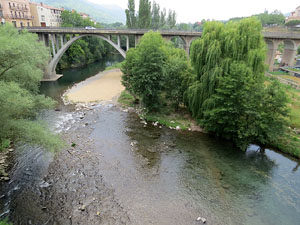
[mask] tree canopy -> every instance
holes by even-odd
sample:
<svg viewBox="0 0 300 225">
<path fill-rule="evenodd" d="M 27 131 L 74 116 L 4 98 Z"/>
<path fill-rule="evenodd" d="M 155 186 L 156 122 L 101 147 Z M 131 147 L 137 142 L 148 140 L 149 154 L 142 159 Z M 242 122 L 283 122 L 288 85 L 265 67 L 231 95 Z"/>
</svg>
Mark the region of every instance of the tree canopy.
<svg viewBox="0 0 300 225">
<path fill-rule="evenodd" d="M 41 110 L 50 108 L 54 105 L 54 101 L 50 99 L 38 94 L 40 81 L 42 79 L 44 67 L 49 59 L 49 51 L 38 39 L 37 35 L 29 33 L 25 31 L 20 32 L 16 29 L 9 25 L 0 26 L 0 40 L 1 44 L 0 53 L 0 115 L 0 142 L 8 140 L 12 140 L 28 142 L 41 145 L 51 149 L 57 149 L 62 145 L 56 136 L 51 134 L 43 123 L 35 121 L 36 117 Z"/>
<path fill-rule="evenodd" d="M 70 46 L 70 47 L 62 57 L 58 65 L 58 69 L 63 69 L 68 68 L 72 66 L 80 66 L 84 65 L 100 60 L 109 53 L 111 49 L 112 49 L 110 45 L 106 43 L 102 40 L 96 37 L 83 37 L 82 39 L 78 40 Z M 93 26 L 100 27 L 100 23 L 95 25 L 89 18 L 84 19 L 75 11 L 70 11 L 66 10 L 62 12 L 62 27 L 80 27 Z"/>
<path fill-rule="evenodd" d="M 177 16 L 175 11 L 169 10 L 168 15 L 165 8 L 161 10 L 160 5 L 154 1 L 151 6 L 151 1 L 147 0 L 140 0 L 139 4 L 139 8 L 136 13 L 134 0 L 128 0 L 128 7 L 125 11 L 126 17 L 126 24 L 128 28 L 153 29 L 158 29 L 162 28 L 167 29 L 171 29 L 175 28 L 176 24 L 176 18 Z"/>
<path fill-rule="evenodd" d="M 151 31 L 144 35 L 135 49 L 130 49 L 127 54 L 126 59 L 122 67 L 123 74 L 123 84 L 130 93 L 137 97 L 141 98 L 142 104 L 150 111 L 159 111 L 159 110 L 163 103 L 175 105 L 175 110 L 183 101 L 183 94 L 187 86 L 183 84 L 187 77 L 191 72 L 186 53 L 183 49 L 177 49 L 170 43 L 165 42 L 159 33 Z"/>
<path fill-rule="evenodd" d="M 197 81 L 191 85 L 186 93 L 186 102 L 192 114 L 201 124 L 206 129 L 218 135 L 234 141 L 237 146 L 243 149 L 251 142 L 256 142 L 264 144 L 273 140 L 284 127 L 284 121 L 282 118 L 286 113 L 286 102 L 285 95 L 281 92 L 279 87 L 273 84 L 266 87 L 264 84 L 264 79 L 266 47 L 261 32 L 262 28 L 259 21 L 253 17 L 239 22 L 230 22 L 226 24 L 215 22 L 207 22 L 204 27 L 204 31 L 201 39 L 194 41 L 191 48 L 191 60 L 197 76 Z"/>
</svg>

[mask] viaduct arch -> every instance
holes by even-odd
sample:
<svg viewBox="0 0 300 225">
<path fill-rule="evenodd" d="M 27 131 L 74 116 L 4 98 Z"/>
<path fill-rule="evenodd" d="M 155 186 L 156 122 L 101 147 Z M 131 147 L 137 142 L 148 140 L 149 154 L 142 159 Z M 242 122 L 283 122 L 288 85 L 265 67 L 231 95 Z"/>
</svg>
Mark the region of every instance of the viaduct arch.
<svg viewBox="0 0 300 225">
<path fill-rule="evenodd" d="M 55 69 L 58 62 L 64 53 L 74 41 L 86 36 L 95 36 L 109 43 L 125 58 L 126 56 L 126 52 L 131 47 L 135 47 L 142 36 L 150 30 L 137 29 L 139 30 L 131 29 L 118 30 L 106 29 L 97 29 L 89 30 L 82 28 L 54 28 L 32 27 L 27 29 L 29 32 L 38 34 L 40 41 L 44 42 L 46 46 L 50 47 L 51 60 L 45 72 L 43 81 L 50 81 L 57 80 L 60 76 L 56 74 Z M 266 64 L 269 66 L 269 70 L 273 71 L 274 59 L 279 43 L 284 42 L 283 63 L 292 67 L 297 50 L 297 48 L 300 44 L 300 34 L 291 32 L 262 32 L 268 48 L 266 60 Z M 163 38 L 170 41 L 174 37 L 179 37 L 183 40 L 185 51 L 189 54 L 192 41 L 202 36 L 202 32 L 176 31 L 162 30 L 160 32 Z M 126 50 L 121 49 L 121 36 L 126 36 Z M 129 46 L 129 35 L 134 36 L 135 40 L 135 46 Z M 113 42 L 111 36 L 117 36 L 117 43 Z M 71 37 L 67 40 L 67 35 Z"/>
<path fill-rule="evenodd" d="M 51 47 L 52 49 L 53 58 L 52 58 L 47 67 L 44 79 L 54 79 L 58 76 L 59 79 L 60 75 L 56 75 L 56 67 L 59 61 L 63 55 L 72 44 L 76 41 L 84 37 L 91 36 L 99 38 L 107 42 L 111 45 L 125 58 L 126 58 L 126 53 L 121 47 L 120 41 L 118 37 L 118 44 L 115 44 L 111 39 L 101 35 L 97 35 L 83 34 L 84 35 L 75 36 L 71 37 L 66 43 L 66 37 L 61 36 L 61 43 L 58 43 L 57 39 L 56 41 L 51 41 L 52 45 Z M 53 39 L 57 37 L 52 37 Z M 54 43 L 56 42 L 56 46 Z M 58 49 L 57 53 L 56 49 Z"/>
</svg>

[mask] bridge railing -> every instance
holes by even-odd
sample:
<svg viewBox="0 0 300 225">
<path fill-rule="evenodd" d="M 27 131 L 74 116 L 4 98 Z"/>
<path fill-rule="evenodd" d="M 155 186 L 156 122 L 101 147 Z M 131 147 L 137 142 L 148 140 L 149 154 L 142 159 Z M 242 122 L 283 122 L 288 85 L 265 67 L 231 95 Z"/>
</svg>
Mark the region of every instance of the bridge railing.
<svg viewBox="0 0 300 225">
<path fill-rule="evenodd" d="M 101 28 L 89 29 L 85 29 L 85 27 L 52 27 L 54 26 L 48 27 L 50 26 L 44 27 L 37 27 L 33 26 L 25 29 L 32 30 L 54 30 L 69 30 L 71 31 L 76 30 L 80 31 L 85 30 L 93 31 L 91 30 L 102 31 L 117 31 L 121 32 L 132 31 L 141 32 L 145 33 L 151 30 L 154 31 L 168 32 L 179 33 L 193 33 L 198 34 L 203 32 L 195 31 L 186 31 L 171 29 L 128 29 L 120 28 L 122 29 L 110 28 Z"/>
</svg>

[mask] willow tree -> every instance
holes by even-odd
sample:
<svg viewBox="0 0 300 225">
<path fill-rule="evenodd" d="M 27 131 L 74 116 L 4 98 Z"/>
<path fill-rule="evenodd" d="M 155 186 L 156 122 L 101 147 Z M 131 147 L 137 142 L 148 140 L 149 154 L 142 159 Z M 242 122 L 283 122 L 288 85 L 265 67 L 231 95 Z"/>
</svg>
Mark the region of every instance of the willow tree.
<svg viewBox="0 0 300 225">
<path fill-rule="evenodd" d="M 237 146 L 244 149 L 251 142 L 256 142 L 265 144 L 273 140 L 281 132 L 284 127 L 284 121 L 281 116 L 286 115 L 285 100 L 284 92 L 272 90 L 279 87 L 273 84 L 266 88 L 264 84 L 264 79 L 266 47 L 261 32 L 262 28 L 260 22 L 254 18 L 250 18 L 237 22 L 231 22 L 225 25 L 218 22 L 209 22 L 205 24 L 203 34 L 201 39 L 194 41 L 191 48 L 191 60 L 197 75 L 197 81 L 190 87 L 186 93 L 186 102 L 193 115 L 207 130 L 225 138 L 233 140 Z M 276 99 L 277 103 L 273 100 Z"/>
</svg>

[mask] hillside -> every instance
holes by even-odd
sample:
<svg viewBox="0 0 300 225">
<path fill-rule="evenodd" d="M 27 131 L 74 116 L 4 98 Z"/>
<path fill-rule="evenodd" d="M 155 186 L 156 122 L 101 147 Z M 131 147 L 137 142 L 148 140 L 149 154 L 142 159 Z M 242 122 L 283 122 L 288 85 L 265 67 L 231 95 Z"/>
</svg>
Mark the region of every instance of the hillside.
<svg viewBox="0 0 300 225">
<path fill-rule="evenodd" d="M 37 2 L 42 2 L 49 5 L 57 7 L 62 7 L 69 10 L 74 9 L 79 12 L 83 12 L 88 14 L 94 19 L 98 22 L 103 23 L 109 23 L 120 22 L 125 23 L 126 19 L 125 14 L 125 10 L 122 8 L 118 6 L 114 5 L 103 5 L 92 3 L 86 0 L 32 0 L 30 1 Z"/>
</svg>

